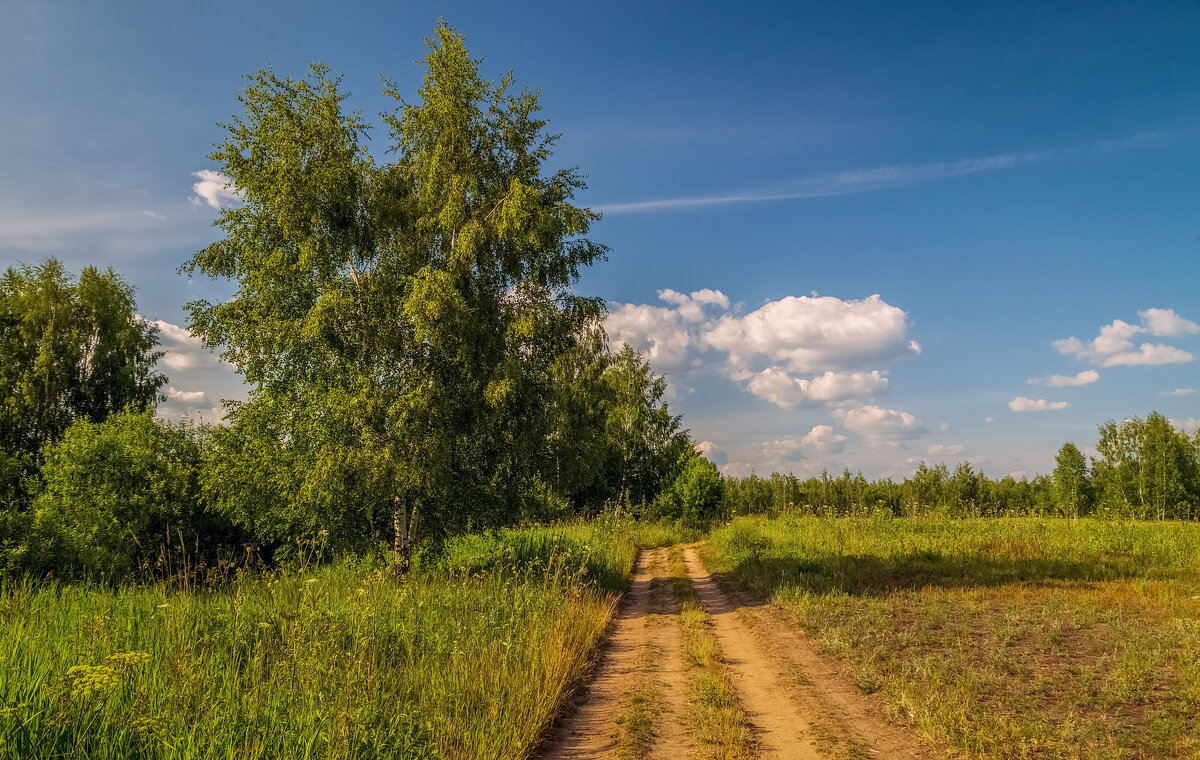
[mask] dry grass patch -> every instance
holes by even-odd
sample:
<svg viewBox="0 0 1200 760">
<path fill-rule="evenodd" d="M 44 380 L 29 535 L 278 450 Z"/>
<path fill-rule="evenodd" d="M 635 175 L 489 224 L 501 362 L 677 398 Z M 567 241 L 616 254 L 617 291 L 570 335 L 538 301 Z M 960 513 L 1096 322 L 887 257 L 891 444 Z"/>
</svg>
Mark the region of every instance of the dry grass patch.
<svg viewBox="0 0 1200 760">
<path fill-rule="evenodd" d="M 946 755 L 977 758 L 1140 758 L 1200 756 L 1200 558 L 1200 525 L 1172 523 L 1160 524 L 1022 519 L 956 520 L 934 518 L 845 520 L 806 517 L 771 520 L 742 519 L 715 533 L 704 559 L 710 568 L 730 572 L 784 608 L 825 651 L 850 663 L 859 689 L 882 694 L 898 717 L 915 725 L 930 747 L 946 748 Z"/>
</svg>

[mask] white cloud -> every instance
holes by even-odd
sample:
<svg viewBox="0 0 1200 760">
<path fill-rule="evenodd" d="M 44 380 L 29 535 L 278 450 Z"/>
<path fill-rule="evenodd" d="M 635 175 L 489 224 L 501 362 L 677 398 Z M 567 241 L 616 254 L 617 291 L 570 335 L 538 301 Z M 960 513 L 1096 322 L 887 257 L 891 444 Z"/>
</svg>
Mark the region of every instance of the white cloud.
<svg viewBox="0 0 1200 760">
<path fill-rule="evenodd" d="M 1193 388 L 1177 388 L 1173 390 L 1159 392 L 1158 395 L 1163 397 L 1172 396 L 1179 397 L 1191 395 L 1197 393 L 1197 390 Z"/>
<path fill-rule="evenodd" d="M 728 352 L 730 367 L 746 370 L 761 356 L 796 373 L 804 373 L 867 368 L 870 364 L 904 355 L 917 353 L 919 349 L 907 338 L 907 317 L 904 311 L 885 302 L 876 294 L 862 300 L 845 301 L 831 297 L 788 297 L 771 302 L 744 316 L 725 315 L 704 336 L 704 341 L 711 347 Z"/>
<path fill-rule="evenodd" d="M 1054 341 L 1053 345 L 1060 353 L 1088 361 L 1101 367 L 1169 364 L 1190 362 L 1195 358 L 1191 353 L 1168 345 L 1143 342 L 1135 349 L 1133 338 L 1138 335 L 1147 334 L 1158 336 L 1178 336 L 1200 332 L 1200 326 L 1176 314 L 1173 310 L 1152 308 L 1138 312 L 1143 324 L 1135 325 L 1119 319 L 1101 327 L 1098 335 L 1095 339 L 1085 342 L 1074 336 Z"/>
<path fill-rule="evenodd" d="M 729 306 L 729 298 L 720 291 L 705 288 L 687 295 L 670 289 L 666 289 L 658 291 L 659 298 L 667 303 L 674 304 L 678 313 L 683 320 L 690 322 L 699 322 L 704 320 L 703 305 L 715 305 L 726 310 Z"/>
<path fill-rule="evenodd" d="M 1170 336 L 1179 336 L 1200 333 L 1200 325 L 1177 315 L 1172 309 L 1162 309 L 1152 308 L 1138 312 L 1147 332 L 1153 335 L 1161 337 Z"/>
<path fill-rule="evenodd" d="M 1156 365 L 1191 362 L 1195 357 L 1190 353 L 1177 348 L 1161 344 L 1142 343 L 1137 352 L 1127 352 L 1114 355 L 1104 360 L 1103 366 L 1119 366 Z"/>
<path fill-rule="evenodd" d="M 884 445 L 918 438 L 927 431 L 911 413 L 884 408 L 873 405 L 867 405 L 856 408 L 834 410 L 834 417 L 840 421 L 842 425 L 863 437 L 871 445 Z"/>
<path fill-rule="evenodd" d="M 995 419 L 995 418 L 991 416 L 987 416 L 984 421 L 987 423 L 994 423 Z"/>
<path fill-rule="evenodd" d="M 816 425 L 805 435 L 800 440 L 801 446 L 826 454 L 838 454 L 844 452 L 844 445 L 847 440 L 846 436 L 835 433 L 834 428 L 828 425 Z"/>
<path fill-rule="evenodd" d="M 965 447 L 961 444 L 936 444 L 930 446 L 927 451 L 927 456 L 934 458 L 938 458 L 957 457 L 965 453 Z"/>
<path fill-rule="evenodd" d="M 770 367 L 758 373 L 735 371 L 731 374 L 734 380 L 745 380 L 747 389 L 756 396 L 784 408 L 792 408 L 842 400 L 868 398 L 887 390 L 888 380 L 879 371 L 846 373 L 829 371 L 810 379 L 794 377 L 780 367 Z"/>
<path fill-rule="evenodd" d="M 687 361 L 693 338 L 678 311 L 668 308 L 649 305 L 618 304 L 611 308 L 605 322 L 605 328 L 613 345 L 627 344 L 643 352 L 654 368 L 661 372 L 683 367 Z"/>
<path fill-rule="evenodd" d="M 702 441 L 696 444 L 696 450 L 702 455 L 718 466 L 728 464 L 728 455 L 718 445 L 711 441 Z"/>
<path fill-rule="evenodd" d="M 779 471 L 783 469 L 780 465 L 799 462 L 805 459 L 802 440 L 803 439 L 792 437 L 769 441 L 765 441 L 755 444 L 760 459 L 773 470 Z"/>
<path fill-rule="evenodd" d="M 212 353 L 205 347 L 200 339 L 190 334 L 187 329 L 162 320 L 151 321 L 159 330 L 160 346 L 165 352 L 163 359 L 166 366 L 174 370 L 191 370 L 215 365 L 218 361 Z"/>
<path fill-rule="evenodd" d="M 1042 385 L 1050 387 L 1073 387 L 1080 386 L 1097 382 L 1099 378 L 1099 373 L 1094 370 L 1084 370 L 1073 376 L 1051 375 L 1047 377 L 1035 377 L 1028 380 L 1028 384 L 1038 385 Z"/>
<path fill-rule="evenodd" d="M 754 395 L 786 409 L 850 402 L 861 404 L 887 391 L 889 382 L 883 372 L 868 366 L 891 358 L 919 353 L 919 345 L 908 336 L 906 312 L 883 301 L 879 295 L 848 301 L 822 296 L 788 297 L 768 303 L 748 314 L 726 313 L 731 301 L 722 291 L 705 288 L 687 294 L 665 288 L 657 293 L 666 305 L 611 303 L 605 326 L 613 346 L 624 343 L 642 351 L 656 370 L 677 378 L 709 365 L 701 355 L 710 349 L 726 353 L 724 373 Z"/>
<path fill-rule="evenodd" d="M 240 201 L 243 196 L 240 190 L 233 186 L 231 179 L 219 172 L 211 170 L 200 170 L 191 174 L 199 180 L 193 184 L 194 197 L 193 202 L 198 204 L 203 203 L 213 208 L 218 209 L 229 206 L 235 201 Z"/>
<path fill-rule="evenodd" d="M 737 460 L 718 467 L 726 477 L 745 477 L 755 473 L 755 469 L 752 463 L 744 460 Z"/>
<path fill-rule="evenodd" d="M 1170 418 L 1169 421 L 1176 429 L 1181 430 L 1188 435 L 1194 435 L 1200 428 L 1200 419 L 1192 417 L 1184 419 L 1174 418 Z"/>
<path fill-rule="evenodd" d="M 1069 407 L 1069 403 L 1062 401 L 1051 402 L 1044 399 L 1032 399 L 1021 396 L 1018 396 L 1009 402 L 1009 407 L 1012 411 L 1021 412 L 1060 410 Z"/>
<path fill-rule="evenodd" d="M 176 401 L 188 405 L 208 404 L 208 400 L 206 392 L 202 391 L 180 391 L 169 385 L 166 391 L 167 400 Z"/>
</svg>

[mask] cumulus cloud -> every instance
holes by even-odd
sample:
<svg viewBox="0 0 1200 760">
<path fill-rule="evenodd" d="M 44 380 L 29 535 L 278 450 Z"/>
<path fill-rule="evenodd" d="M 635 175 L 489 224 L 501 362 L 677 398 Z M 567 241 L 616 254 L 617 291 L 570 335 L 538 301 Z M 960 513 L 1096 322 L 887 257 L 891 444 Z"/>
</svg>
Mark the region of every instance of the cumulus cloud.
<svg viewBox="0 0 1200 760">
<path fill-rule="evenodd" d="M 836 433 L 831 425 L 816 425 L 804 436 L 800 440 L 801 446 L 817 452 L 828 454 L 837 454 L 843 452 L 847 437 Z"/>
<path fill-rule="evenodd" d="M 212 353 L 205 347 L 200 339 L 192 336 L 187 329 L 163 320 L 153 320 L 152 324 L 158 327 L 161 347 L 165 352 L 163 359 L 166 366 L 174 370 L 189 370 L 214 365 L 216 361 Z"/>
<path fill-rule="evenodd" d="M 930 446 L 927 451 L 927 456 L 934 458 L 944 458 L 961 456 L 965 451 L 965 447 L 961 444 L 936 444 Z"/>
<path fill-rule="evenodd" d="M 1097 382 L 1099 378 L 1099 373 L 1094 370 L 1084 370 L 1073 376 L 1053 375 L 1042 377 L 1037 377 L 1029 379 L 1028 383 L 1034 385 L 1042 385 L 1050 387 L 1073 387 L 1080 386 Z"/>
<path fill-rule="evenodd" d="M 184 391 L 178 390 L 171 386 L 168 386 L 166 392 L 167 400 L 176 401 L 188 405 L 208 404 L 208 400 L 206 392 L 202 391 Z"/>
<path fill-rule="evenodd" d="M 804 435 L 799 437 L 793 436 L 759 442 L 754 445 L 755 458 L 767 471 L 784 472 L 818 472 L 829 464 L 827 457 L 843 453 L 847 437 L 838 433 L 829 425 L 817 425 Z"/>
<path fill-rule="evenodd" d="M 712 441 L 701 441 L 694 446 L 698 452 L 715 464 L 719 466 L 728 464 L 728 454 Z"/>
<path fill-rule="evenodd" d="M 689 357 L 689 350 L 693 345 L 693 338 L 678 311 L 674 309 L 650 305 L 628 304 L 613 304 L 610 308 L 605 324 L 606 332 L 614 345 L 627 344 L 643 352 L 654 368 L 661 372 L 685 366 Z"/>
<path fill-rule="evenodd" d="M 1153 335 L 1162 337 L 1169 336 L 1179 336 L 1200 333 L 1200 325 L 1177 315 L 1173 310 L 1153 308 L 1137 312 L 1147 332 Z"/>
<path fill-rule="evenodd" d="M 784 469 L 781 465 L 790 464 L 802 461 L 805 457 L 802 439 L 794 437 L 788 437 L 775 440 L 760 442 L 754 445 L 760 459 L 774 470 L 780 470 Z"/>
<path fill-rule="evenodd" d="M 784 408 L 793 408 L 823 403 L 872 397 L 886 390 L 889 382 L 879 371 L 846 373 L 828 371 L 811 379 L 793 376 L 780 367 L 771 367 L 757 373 L 752 373 L 735 370 L 732 374 L 733 379 L 745 381 L 747 389 L 756 396 Z"/>
<path fill-rule="evenodd" d="M 722 311 L 729 307 L 729 298 L 720 291 L 706 288 L 686 294 L 669 289 L 659 290 L 659 298 L 671 306 L 658 306 L 647 304 L 611 303 L 605 325 L 606 332 L 614 345 L 627 344 L 643 352 L 655 369 L 661 372 L 684 369 L 694 363 L 693 354 L 705 350 L 699 334 L 707 323 L 703 307 L 710 306 Z"/>
<path fill-rule="evenodd" d="M 1185 419 L 1175 418 L 1170 418 L 1169 421 L 1172 426 L 1188 435 L 1194 435 L 1200 428 L 1200 419 L 1191 417 Z"/>
<path fill-rule="evenodd" d="M 704 320 L 703 305 L 715 305 L 726 310 L 729 306 L 729 298 L 720 291 L 705 288 L 687 295 L 670 289 L 658 290 L 658 295 L 660 299 L 675 306 L 678 313 L 683 320 L 690 322 L 699 322 Z"/>
<path fill-rule="evenodd" d="M 232 180 L 222 173 L 211 170 L 201 170 L 191 173 L 198 181 L 193 184 L 194 197 L 193 202 L 199 204 L 205 204 L 216 209 L 225 208 L 242 199 L 242 192 L 232 185 Z"/>
<path fill-rule="evenodd" d="M 725 353 L 724 373 L 754 395 L 787 410 L 826 404 L 863 403 L 887 391 L 889 378 L 871 366 L 893 358 L 918 354 L 921 347 L 907 336 L 907 313 L 874 295 L 858 301 L 819 296 L 785 297 L 744 315 L 730 311 L 730 299 L 721 291 L 708 288 L 685 294 L 668 288 L 657 292 L 664 305 L 611 303 L 605 327 L 613 344 L 627 344 L 643 352 L 658 372 L 671 372 L 673 377 L 706 364 L 700 355 L 709 350 Z"/>
<path fill-rule="evenodd" d="M 843 408 L 834 410 L 834 416 L 843 426 L 859 435 L 871 445 L 886 445 L 914 439 L 928 431 L 911 413 L 870 405 L 847 409 Z"/>
<path fill-rule="evenodd" d="M 1053 345 L 1062 354 L 1085 360 L 1102 367 L 1147 365 L 1155 365 L 1190 362 L 1195 358 L 1191 353 L 1165 344 L 1144 342 L 1135 347 L 1133 338 L 1146 334 L 1158 337 L 1175 336 L 1200 333 L 1200 326 L 1176 314 L 1173 310 L 1152 308 L 1138 312 L 1142 324 L 1131 324 L 1119 319 L 1101 327 L 1098 335 L 1094 340 L 1084 341 L 1074 336 L 1054 341 Z"/>
<path fill-rule="evenodd" d="M 1177 388 L 1172 390 L 1159 392 L 1158 395 L 1165 397 L 1169 396 L 1180 397 L 1194 394 L 1198 391 L 1193 388 Z"/>
<path fill-rule="evenodd" d="M 919 348 L 907 336 L 907 316 L 904 311 L 885 302 L 877 293 L 865 299 L 846 301 L 831 297 L 790 296 L 767 304 L 743 316 L 725 315 L 703 336 L 710 347 L 727 352 L 731 366 L 742 368 L 749 367 L 761 356 L 796 373 L 862 369 L 880 361 L 919 352 Z"/>
<path fill-rule="evenodd" d="M 1009 407 L 1012 411 L 1019 412 L 1045 411 L 1052 410 L 1059 410 L 1067 408 L 1069 404 L 1063 401 L 1059 401 L 1051 402 L 1044 399 L 1032 399 L 1021 396 L 1018 396 L 1009 402 Z"/>
</svg>

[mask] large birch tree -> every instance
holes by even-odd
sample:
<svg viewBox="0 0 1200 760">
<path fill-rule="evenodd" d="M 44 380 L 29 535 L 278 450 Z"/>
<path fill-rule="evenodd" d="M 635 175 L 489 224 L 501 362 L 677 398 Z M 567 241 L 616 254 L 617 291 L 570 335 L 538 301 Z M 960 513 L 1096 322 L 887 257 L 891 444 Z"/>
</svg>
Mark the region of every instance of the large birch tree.
<svg viewBox="0 0 1200 760">
<path fill-rule="evenodd" d="M 235 407 L 210 492 L 220 504 L 270 539 L 319 530 L 390 532 L 402 551 L 411 546 L 417 524 L 425 540 L 512 521 L 556 463 L 551 402 L 556 365 L 601 317 L 602 303 L 570 292 L 581 270 L 606 254 L 585 236 L 598 215 L 570 202 L 584 182 L 575 169 L 546 170 L 555 136 L 546 132 L 535 92 L 514 89 L 511 73 L 494 82 L 482 78 L 460 35 L 442 22 L 429 45 L 423 84 L 410 103 L 391 82 L 384 91 L 398 106 L 385 115 L 390 154 L 378 158 L 365 150 L 370 126 L 347 106 L 340 79 L 318 64 L 301 80 L 258 71 L 238 98 L 245 111 L 225 126 L 226 138 L 211 154 L 244 200 L 216 221 L 225 236 L 195 255 L 183 270 L 235 281 L 238 292 L 225 303 L 190 303 L 191 329 L 234 364 L 252 386 L 249 402 Z M 282 469 L 262 459 L 278 454 Z M 259 451 L 257 462 L 236 454 Z"/>
</svg>

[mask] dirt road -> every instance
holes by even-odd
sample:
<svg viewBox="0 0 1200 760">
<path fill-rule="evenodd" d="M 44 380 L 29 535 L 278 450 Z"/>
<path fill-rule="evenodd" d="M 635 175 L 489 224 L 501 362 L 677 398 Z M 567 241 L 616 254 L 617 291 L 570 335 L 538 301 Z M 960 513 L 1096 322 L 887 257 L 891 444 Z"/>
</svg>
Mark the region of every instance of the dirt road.
<svg viewBox="0 0 1200 760">
<path fill-rule="evenodd" d="M 694 548 L 679 548 L 640 553 L 628 595 L 623 602 L 593 678 L 551 736 L 541 756 L 545 760 L 715 757 L 796 760 L 878 757 L 907 760 L 922 757 L 912 732 L 887 721 L 876 699 L 863 695 L 847 680 L 840 665 L 821 654 L 780 611 L 734 588 L 724 589 L 707 574 Z M 736 748 L 713 745 L 697 704 L 710 697 L 701 692 L 695 659 L 682 631 L 680 613 L 686 603 L 695 615 L 707 615 L 702 633 L 717 653 L 717 661 L 740 709 L 724 712 L 745 723 L 741 730 L 753 738 Z M 691 591 L 681 601 L 677 589 L 689 590 L 688 582 L 674 588 L 670 580 L 685 571 Z"/>
</svg>

